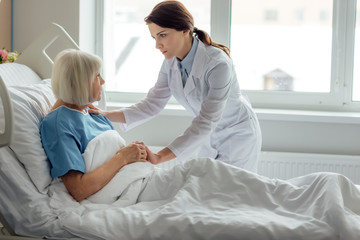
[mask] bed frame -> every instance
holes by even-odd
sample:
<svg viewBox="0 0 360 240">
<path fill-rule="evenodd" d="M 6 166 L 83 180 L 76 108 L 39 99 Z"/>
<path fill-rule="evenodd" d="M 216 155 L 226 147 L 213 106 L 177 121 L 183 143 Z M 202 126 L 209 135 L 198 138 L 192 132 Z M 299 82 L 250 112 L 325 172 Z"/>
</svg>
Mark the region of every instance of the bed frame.
<svg viewBox="0 0 360 240">
<path fill-rule="evenodd" d="M 53 49 L 59 53 L 62 49 L 67 48 L 79 49 L 79 47 L 63 27 L 55 23 L 51 23 L 39 36 L 35 41 L 34 41 L 24 50 L 16 61 L 16 63 L 23 64 L 31 68 L 42 79 L 50 78 L 53 64 L 53 59 L 49 56 L 48 49 L 58 40 L 65 44 L 61 49 Z M 4 147 L 10 144 L 12 139 L 13 121 L 13 117 L 12 104 L 5 84 L 0 75 L 0 96 L 4 107 L 5 123 L 5 130 L 2 134 L 0 131 L 0 147 Z M 38 239 L 36 238 L 30 238 L 17 236 L 0 211 L 0 239 Z M 105 105 L 104 97 L 100 105 L 104 107 Z"/>
<path fill-rule="evenodd" d="M 3 133 L 0 132 L 0 148 L 4 146 L 5 146 L 9 145 L 12 139 L 13 123 L 13 117 L 12 104 L 6 87 L 0 75 L 0 97 L 2 101 L 4 107 L 5 123 L 5 128 Z"/>
</svg>

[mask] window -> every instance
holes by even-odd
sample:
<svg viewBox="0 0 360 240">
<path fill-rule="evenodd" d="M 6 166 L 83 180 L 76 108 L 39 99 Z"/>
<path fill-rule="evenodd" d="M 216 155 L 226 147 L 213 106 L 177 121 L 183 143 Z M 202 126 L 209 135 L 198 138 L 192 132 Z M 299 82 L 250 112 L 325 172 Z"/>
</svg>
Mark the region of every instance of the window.
<svg viewBox="0 0 360 240">
<path fill-rule="evenodd" d="M 232 19 L 231 24 L 231 47 L 232 55 L 241 88 L 246 90 L 254 106 L 269 108 L 311 109 L 326 110 L 359 110 L 355 91 L 359 92 L 360 88 L 356 86 L 356 67 L 354 71 L 354 79 L 352 75 L 353 61 L 351 50 L 354 44 L 354 36 L 353 29 L 355 18 L 354 6 L 357 1 L 307 0 L 288 1 L 284 0 L 258 0 L 250 2 L 245 0 L 232 0 L 232 7 Z M 278 14 L 276 21 L 262 21 L 262 12 L 268 13 L 270 9 Z M 350 98 L 352 82 L 354 82 L 352 98 Z M 359 54 L 355 52 L 355 58 Z"/>
<path fill-rule="evenodd" d="M 352 86 L 353 91 L 352 95 L 353 99 L 353 101 L 360 101 L 360 3 L 358 4 L 357 5 L 356 26 L 355 31 L 355 42 L 354 61 L 354 67 L 353 84 L 353 88 Z"/>
<path fill-rule="evenodd" d="M 320 21 L 325 22 L 329 20 L 329 15 L 330 17 L 329 10 L 321 10 L 319 14 L 319 19 Z"/>
<path fill-rule="evenodd" d="M 292 1 L 284 0 L 201 0 L 197 1 L 181 0 L 194 16 L 195 26 L 208 32 L 214 41 L 229 45 L 241 88 L 248 95 L 254 107 L 315 110 L 358 111 L 360 106 L 360 29 L 359 17 L 355 13 L 360 11 L 355 0 L 296 0 Z M 163 57 L 155 48 L 155 41 L 151 38 L 143 19 L 159 1 L 153 0 L 105 0 L 104 28 L 104 72 L 108 101 L 136 102 L 143 98 L 156 81 Z"/>
<path fill-rule="evenodd" d="M 295 19 L 298 23 L 302 23 L 304 20 L 304 13 L 303 9 L 296 9 L 294 13 Z"/>
<path fill-rule="evenodd" d="M 320 22 L 317 17 L 322 7 L 332 11 L 332 0 L 325 1 L 319 6 L 310 1 L 266 0 L 249 1 L 245 0 L 233 0 L 232 5 L 232 11 L 238 13 L 232 17 L 231 49 L 240 84 L 243 89 L 254 90 L 276 90 L 318 92 L 330 92 L 330 87 L 332 28 L 331 18 L 326 23 Z M 277 9 L 270 12 L 279 12 L 282 17 L 270 25 L 268 20 L 276 20 L 276 18 L 266 18 L 264 22 L 257 18 L 256 12 L 267 12 L 266 7 L 270 5 Z M 298 11 L 300 5 L 305 9 L 313 8 L 308 14 L 303 15 L 303 11 Z M 256 13 L 243 18 L 245 12 L 250 12 Z M 296 12 L 296 19 L 291 13 Z"/>
<path fill-rule="evenodd" d="M 277 21 L 278 19 L 278 14 L 277 10 L 265 10 L 265 17 L 264 17 L 266 22 Z"/>
</svg>

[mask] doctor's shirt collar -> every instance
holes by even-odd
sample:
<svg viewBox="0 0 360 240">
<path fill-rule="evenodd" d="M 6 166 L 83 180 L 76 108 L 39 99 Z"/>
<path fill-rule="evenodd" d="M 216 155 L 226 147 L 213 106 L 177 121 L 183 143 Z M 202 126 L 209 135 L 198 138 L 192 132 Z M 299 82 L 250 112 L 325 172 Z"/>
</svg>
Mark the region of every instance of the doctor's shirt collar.
<svg viewBox="0 0 360 240">
<path fill-rule="evenodd" d="M 179 59 L 177 59 L 177 64 L 181 73 L 182 81 L 183 79 L 183 82 L 184 86 L 187 78 L 188 78 L 191 71 L 194 60 L 195 55 L 198 45 L 198 39 L 194 37 L 193 39 L 193 43 L 190 51 L 182 61 L 179 61 Z"/>
</svg>

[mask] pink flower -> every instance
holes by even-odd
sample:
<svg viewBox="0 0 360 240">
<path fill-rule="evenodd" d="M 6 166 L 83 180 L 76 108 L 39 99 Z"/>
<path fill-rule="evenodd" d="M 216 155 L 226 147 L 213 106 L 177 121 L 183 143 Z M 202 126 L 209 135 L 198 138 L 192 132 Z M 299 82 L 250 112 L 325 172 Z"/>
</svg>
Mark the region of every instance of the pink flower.
<svg viewBox="0 0 360 240">
<path fill-rule="evenodd" d="M 0 50 L 0 56 L 2 61 L 0 62 L 6 62 L 7 60 L 7 56 L 8 52 L 4 49 Z"/>
<path fill-rule="evenodd" d="M 0 64 L 3 63 L 13 62 L 19 57 L 20 53 L 16 52 L 18 51 L 10 52 L 8 51 L 4 48 L 0 50 Z"/>
</svg>

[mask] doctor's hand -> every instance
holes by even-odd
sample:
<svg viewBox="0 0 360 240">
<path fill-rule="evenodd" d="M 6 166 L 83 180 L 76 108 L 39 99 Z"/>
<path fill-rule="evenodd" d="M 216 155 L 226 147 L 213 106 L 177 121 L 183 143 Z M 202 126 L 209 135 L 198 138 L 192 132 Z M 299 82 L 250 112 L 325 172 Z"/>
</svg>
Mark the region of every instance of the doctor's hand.
<svg viewBox="0 0 360 240">
<path fill-rule="evenodd" d="M 151 162 L 153 164 L 158 164 L 159 162 L 160 156 L 154 153 L 146 146 L 147 157 L 147 161 Z"/>
<path fill-rule="evenodd" d="M 167 147 L 163 149 L 156 154 L 154 153 L 146 146 L 147 156 L 147 160 L 149 161 L 153 164 L 159 164 L 164 162 L 175 158 L 176 157 L 174 153 L 168 148 Z"/>
<path fill-rule="evenodd" d="M 106 116 L 109 120 L 115 122 L 126 123 L 124 114 L 123 113 L 121 110 L 105 111 L 94 106 L 94 105 L 91 104 L 90 103 L 88 112 L 90 113 L 99 114 Z"/>
<path fill-rule="evenodd" d="M 106 116 L 106 112 L 101 109 L 96 107 L 92 104 L 88 105 L 89 109 L 88 112 L 91 113 L 96 114 L 100 114 Z"/>
</svg>

